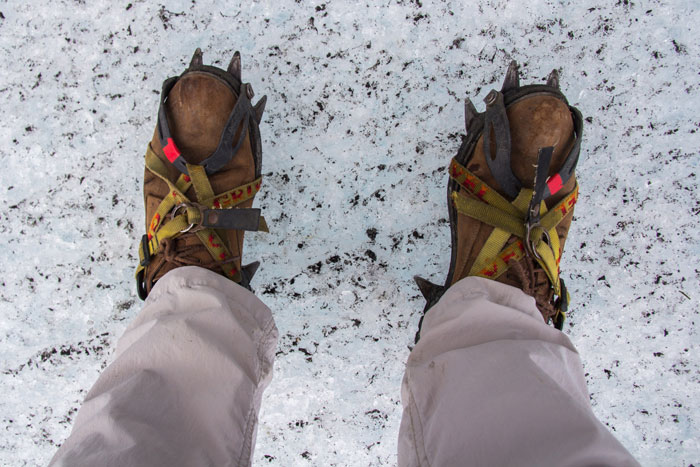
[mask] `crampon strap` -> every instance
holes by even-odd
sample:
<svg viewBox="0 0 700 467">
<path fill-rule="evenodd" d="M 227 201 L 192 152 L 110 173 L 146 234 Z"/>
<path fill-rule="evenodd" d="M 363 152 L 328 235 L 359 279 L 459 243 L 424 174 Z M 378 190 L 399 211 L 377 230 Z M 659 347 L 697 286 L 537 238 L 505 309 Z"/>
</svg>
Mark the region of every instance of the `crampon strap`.
<svg viewBox="0 0 700 467">
<path fill-rule="evenodd" d="M 139 265 L 136 272 L 138 293 L 141 298 L 145 300 L 144 269 L 161 249 L 161 242 L 166 239 L 172 239 L 189 232 L 195 234 L 220 266 L 225 276 L 239 283 L 244 283 L 246 279 L 235 265 L 235 258 L 218 233 L 218 229 L 227 230 L 268 231 L 267 225 L 259 209 L 241 208 L 231 209 L 254 197 L 261 187 L 261 178 L 223 193 L 215 195 L 207 176 L 206 168 L 200 165 L 185 164 L 186 171 L 180 175 L 174 183 L 168 178 L 166 165 L 155 153 L 149 144 L 146 154 L 146 169 L 168 185 L 169 193 L 159 205 L 139 246 Z M 196 203 L 184 195 L 193 186 L 197 199 Z"/>
<path fill-rule="evenodd" d="M 466 190 L 467 195 L 460 191 L 454 191 L 451 196 L 454 207 L 458 212 L 495 227 L 479 253 L 468 275 L 496 279 L 508 270 L 510 261 L 519 261 L 528 253 L 546 273 L 557 299 L 555 305 L 557 312 L 553 319 L 556 327 L 561 330 L 569 301 L 569 295 L 560 277 L 559 264 L 561 258 L 562 250 L 556 228 L 572 209 L 578 199 L 578 185 L 558 203 L 548 210 L 545 203 L 548 182 L 545 180 L 552 154 L 552 148 L 544 148 L 540 150 L 534 190 L 522 188 L 511 203 L 466 168 L 453 159 L 450 166 L 450 177 Z M 509 241 L 514 236 L 517 240 Z"/>
</svg>

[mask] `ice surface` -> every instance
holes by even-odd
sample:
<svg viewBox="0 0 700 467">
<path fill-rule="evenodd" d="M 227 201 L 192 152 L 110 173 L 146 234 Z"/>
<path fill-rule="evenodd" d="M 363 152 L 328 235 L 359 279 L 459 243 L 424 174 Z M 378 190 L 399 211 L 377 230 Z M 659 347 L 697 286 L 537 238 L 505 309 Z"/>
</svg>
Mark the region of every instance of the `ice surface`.
<svg viewBox="0 0 700 467">
<path fill-rule="evenodd" d="M 244 79 L 269 98 L 263 124 L 264 188 L 256 203 L 263 208 L 274 233 L 248 235 L 246 258 L 263 260 L 253 286 L 275 314 L 281 335 L 274 380 L 264 398 L 255 457 L 257 465 L 394 465 L 401 410 L 399 390 L 403 369 L 424 303 L 410 277 L 419 273 L 440 282 L 450 264 L 444 169 L 459 146 L 466 93 L 477 103 L 501 81 L 508 61 L 518 59 L 525 82 L 542 82 L 553 67 L 562 70 L 562 88 L 587 119 L 583 157 L 578 171 L 582 192 L 562 268 L 575 303 L 566 330 L 581 351 L 595 412 L 643 465 L 697 465 L 700 460 L 699 372 L 696 325 L 700 292 L 699 99 L 700 14 L 695 1 L 458 1 L 306 2 L 286 0 L 244 3 L 183 0 L 164 5 L 139 1 L 9 1 L 0 2 L 0 119 L 0 231 L 2 235 L 0 315 L 0 465 L 45 465 L 69 432 L 77 407 L 109 358 L 118 337 L 140 308 L 133 281 L 136 245 L 143 228 L 141 184 L 143 152 L 153 130 L 161 81 L 183 70 L 196 46 L 203 49 L 205 62 L 225 65 L 235 49 L 242 50 Z"/>
</svg>

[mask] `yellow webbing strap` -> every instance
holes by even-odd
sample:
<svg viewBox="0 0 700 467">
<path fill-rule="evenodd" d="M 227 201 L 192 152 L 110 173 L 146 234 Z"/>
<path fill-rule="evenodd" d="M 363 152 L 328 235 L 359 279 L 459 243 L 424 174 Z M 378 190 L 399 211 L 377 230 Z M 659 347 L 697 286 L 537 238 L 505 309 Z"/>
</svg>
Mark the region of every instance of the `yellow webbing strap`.
<svg viewBox="0 0 700 467">
<path fill-rule="evenodd" d="M 196 235 L 205 246 L 214 259 L 226 263 L 220 264 L 226 276 L 239 283 L 242 278 L 239 270 L 238 271 L 233 262 L 236 258 L 234 258 L 220 237 L 214 229 L 206 229 L 196 232 Z"/>
<path fill-rule="evenodd" d="M 503 249 L 512 234 L 505 230 L 498 228 L 494 228 L 475 260 L 469 273 L 468 276 L 476 275 L 489 264 L 493 263 L 493 261 Z M 522 190 L 516 199 L 511 203 L 523 216 L 525 211 L 528 207 L 532 195 L 531 190 Z"/>
<path fill-rule="evenodd" d="M 510 260 L 520 260 L 525 253 L 523 241 L 526 235 L 526 220 L 529 204 L 534 192 L 529 189 L 522 189 L 517 198 L 511 203 L 501 196 L 463 166 L 453 160 L 450 167 L 450 176 L 478 200 L 458 192 L 452 192 L 452 198 L 455 209 L 459 212 L 495 228 L 478 254 L 469 274 L 494 279 L 506 272 Z M 539 226 L 534 227 L 530 233 L 538 257 L 534 258 L 545 271 L 556 295 L 560 296 L 559 264 L 561 253 L 560 241 L 555 228 L 568 213 L 578 199 L 578 184 L 573 191 L 548 211 L 543 201 L 540 210 L 542 215 Z M 506 244 L 512 235 L 519 239 L 514 242 Z M 544 241 L 545 231 L 548 235 L 549 243 Z"/>
<path fill-rule="evenodd" d="M 452 196 L 454 205 L 458 212 L 478 220 L 508 234 L 508 238 L 513 234 L 520 239 L 524 239 L 526 231 L 525 220 L 520 220 L 482 202 L 466 197 L 455 192 Z M 546 272 L 556 294 L 560 293 L 558 267 L 559 244 L 555 226 L 564 218 L 553 211 L 549 211 L 542 217 L 542 225 L 547 219 L 547 225 L 557 221 L 548 231 L 544 226 L 536 227 L 531 231 L 531 235 L 535 250 L 539 257 L 534 258 Z M 512 256 L 498 254 L 492 254 L 501 244 L 504 234 L 498 233 L 491 239 L 492 245 L 485 244 L 484 246 L 488 251 L 481 260 L 472 270 L 487 271 L 482 277 L 496 278 L 508 269 L 507 262 Z M 532 190 L 526 190 L 530 193 L 519 194 L 518 198 L 525 199 L 532 196 Z M 547 231 L 550 237 L 551 245 L 543 240 L 545 230 Z M 547 209 L 542 202 L 542 213 Z M 551 238 L 556 237 L 556 245 Z M 517 255 L 517 251 L 509 252 Z M 481 272 L 475 274 L 481 276 Z"/>
<path fill-rule="evenodd" d="M 521 238 L 525 237 L 525 229 L 524 220 L 518 217 L 507 214 L 501 210 L 478 200 L 461 195 L 457 192 L 452 193 L 453 204 L 457 210 L 459 212 L 487 224 L 508 232 Z"/>
<path fill-rule="evenodd" d="M 499 209 L 504 212 L 513 216 L 519 217 L 521 212 L 516 208 L 512 204 L 466 168 L 453 159 L 450 166 L 450 177 L 452 178 L 464 188 L 478 198 L 486 203 Z"/>
<path fill-rule="evenodd" d="M 198 165 L 186 164 L 187 170 L 190 175 L 197 199 L 200 200 L 209 200 L 214 198 L 214 193 L 208 178 L 204 167 Z"/>
<path fill-rule="evenodd" d="M 217 195 L 211 195 L 207 198 L 199 198 L 200 204 L 219 209 L 233 207 L 250 199 L 260 190 L 261 184 L 261 177 L 249 183 L 232 189 Z M 146 168 L 168 185 L 171 191 L 170 196 L 178 199 L 178 204 L 188 199 L 183 195 L 192 185 L 192 180 L 188 175 L 181 174 L 176 184 L 173 184 L 168 178 L 168 173 L 165 165 L 152 150 L 149 144 L 146 154 Z"/>
<path fill-rule="evenodd" d="M 156 211 L 151 221 L 147 232 L 149 239 L 154 235 L 167 215 L 167 214 L 171 212 L 175 206 L 184 202 L 184 199 L 177 193 L 183 193 L 187 191 L 191 185 L 190 177 L 181 173 L 175 185 L 178 191 L 173 191 L 163 199 Z"/>
<path fill-rule="evenodd" d="M 201 223 L 201 211 L 193 206 L 190 201 L 184 194 L 190 187 L 194 187 L 195 193 L 201 205 L 216 209 L 232 208 L 252 198 L 261 188 L 261 178 L 219 194 L 215 195 L 205 171 L 201 166 L 187 164 L 189 175 L 181 174 L 175 183 L 169 180 L 167 167 L 155 153 L 149 143 L 146 153 L 146 168 L 168 185 L 170 192 L 159 205 L 149 225 L 147 233 L 148 242 L 139 244 L 139 265 L 136 271 L 136 275 L 145 268 L 141 264 L 146 256 L 156 255 L 159 251 L 160 243 L 163 239 L 176 237 L 193 226 Z M 233 263 L 235 259 L 215 229 L 202 229 L 195 233 L 215 260 L 223 262 L 221 266 L 227 276 L 237 282 L 241 281 L 241 275 Z M 260 217 L 260 230 L 268 232 L 266 220 Z M 174 211 L 178 205 L 187 203 L 187 207 Z M 168 222 L 163 221 L 171 213 L 176 214 Z M 144 247 L 148 248 L 148 252 L 143 251 Z"/>
<path fill-rule="evenodd" d="M 197 236 L 215 260 L 223 262 L 228 260 L 231 261 L 221 265 L 225 275 L 240 283 L 241 277 L 240 273 L 231 260 L 234 259 L 230 251 L 217 232 L 213 229 L 206 229 L 197 232 Z M 212 203 L 215 196 L 204 167 L 195 165 L 187 164 L 186 166 L 188 171 L 191 176 L 197 199 L 204 201 L 204 205 L 213 207 Z"/>
<path fill-rule="evenodd" d="M 560 295 L 560 287 L 558 266 L 555 255 L 550 245 L 542 240 L 541 232 L 535 232 L 535 234 L 540 234 L 539 238 L 536 243 L 535 249 L 541 258 L 535 258 L 535 259 L 545 271 L 552 285 L 556 295 Z"/>
<path fill-rule="evenodd" d="M 518 261 L 523 258 L 525 251 L 523 244 L 521 240 L 517 240 L 505 247 L 498 255 L 491 259 L 491 262 L 484 262 L 485 266 L 474 275 L 491 279 L 496 279 L 509 269 L 508 262 L 512 260 Z"/>
</svg>

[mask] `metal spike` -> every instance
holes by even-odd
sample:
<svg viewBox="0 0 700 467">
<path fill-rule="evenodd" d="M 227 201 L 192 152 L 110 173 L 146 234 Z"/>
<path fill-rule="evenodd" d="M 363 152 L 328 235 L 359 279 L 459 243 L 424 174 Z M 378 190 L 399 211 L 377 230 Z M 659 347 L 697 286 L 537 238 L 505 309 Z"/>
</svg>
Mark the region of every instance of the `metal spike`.
<svg viewBox="0 0 700 467">
<path fill-rule="evenodd" d="M 442 287 L 436 284 L 430 282 L 423 278 L 419 276 L 414 276 L 414 280 L 419 288 L 423 296 L 426 300 L 430 301 Z"/>
<path fill-rule="evenodd" d="M 509 65 L 506 74 L 502 88 L 501 92 L 505 92 L 512 89 L 517 89 L 519 86 L 519 67 L 516 61 L 514 59 Z"/>
<path fill-rule="evenodd" d="M 266 104 L 267 97 L 263 96 L 254 107 L 254 110 L 257 122 L 260 123 L 263 115 Z"/>
<path fill-rule="evenodd" d="M 549 86 L 554 87 L 557 89 L 561 88 L 560 87 L 559 82 L 559 74 L 558 70 L 555 69 L 548 75 L 546 84 Z"/>
<path fill-rule="evenodd" d="M 478 113 L 476 109 L 471 100 L 468 97 L 465 102 L 465 125 L 467 133 L 472 124 L 477 117 Z"/>
<path fill-rule="evenodd" d="M 246 282 L 250 282 L 255 274 L 260 265 L 260 261 L 256 261 L 254 262 L 249 264 L 242 267 L 242 272 L 241 270 L 243 277 L 248 281 Z"/>
<path fill-rule="evenodd" d="M 203 56 L 202 52 L 200 48 L 197 48 L 194 53 L 191 60 L 189 67 L 191 68 L 194 67 L 198 67 L 203 65 Z"/>
<path fill-rule="evenodd" d="M 233 56 L 226 70 L 241 82 L 241 56 L 239 52 L 240 51 L 236 51 Z"/>
</svg>

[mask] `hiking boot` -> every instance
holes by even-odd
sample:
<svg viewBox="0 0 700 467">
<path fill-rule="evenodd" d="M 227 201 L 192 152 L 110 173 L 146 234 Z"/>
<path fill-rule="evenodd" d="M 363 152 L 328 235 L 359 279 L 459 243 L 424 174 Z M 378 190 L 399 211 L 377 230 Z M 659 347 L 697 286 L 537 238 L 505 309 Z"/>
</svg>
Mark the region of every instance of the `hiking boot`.
<svg viewBox="0 0 700 467">
<path fill-rule="evenodd" d="M 202 51 L 197 48 L 188 67 L 181 76 L 167 79 L 163 84 L 156 128 L 145 157 L 144 194 L 146 217 L 146 232 L 139 245 L 139 265 L 136 273 L 138 294 L 143 300 L 158 280 L 169 271 L 179 266 L 192 265 L 208 268 L 250 289 L 250 281 L 259 263 L 241 266 L 244 231 L 268 230 L 259 209 L 252 209 L 253 199 L 260 188 L 262 155 L 259 127 L 266 101 L 264 96 L 254 107 L 250 101 L 254 94 L 250 84 L 241 82 L 241 56 L 237 51 L 226 70 L 202 64 Z"/>
<path fill-rule="evenodd" d="M 438 301 L 446 289 L 466 276 L 489 278 L 521 289 L 527 294 L 533 296 L 545 322 L 552 322 L 556 328 L 562 329 L 569 299 L 564 282 L 560 277 L 559 265 L 578 194 L 578 186 L 574 172 L 579 156 L 582 131 L 582 117 L 577 109 L 570 106 L 559 88 L 559 79 L 556 69 L 550 74 L 545 85 L 520 86 L 517 62 L 512 62 L 508 69 L 501 91 L 492 90 L 485 98 L 486 112 L 478 113 L 470 100 L 465 103 L 465 116 L 467 136 L 449 167 L 448 202 L 452 244 L 450 268 L 444 286 L 433 284 L 419 277 L 414 278 L 427 301 L 424 314 Z M 416 340 L 420 337 L 421 318 Z"/>
</svg>

